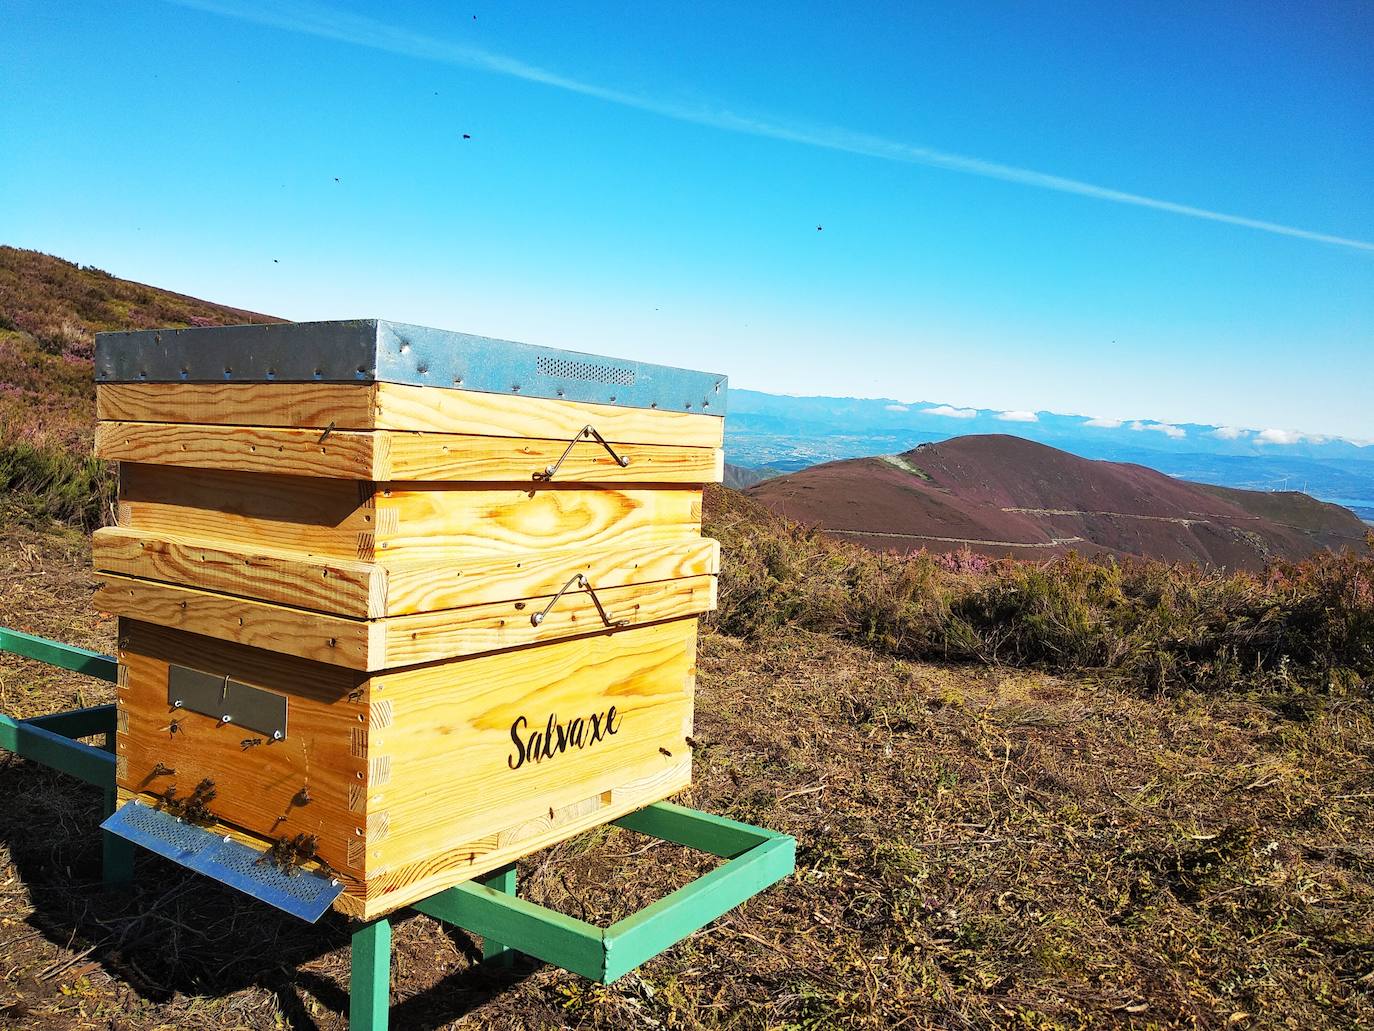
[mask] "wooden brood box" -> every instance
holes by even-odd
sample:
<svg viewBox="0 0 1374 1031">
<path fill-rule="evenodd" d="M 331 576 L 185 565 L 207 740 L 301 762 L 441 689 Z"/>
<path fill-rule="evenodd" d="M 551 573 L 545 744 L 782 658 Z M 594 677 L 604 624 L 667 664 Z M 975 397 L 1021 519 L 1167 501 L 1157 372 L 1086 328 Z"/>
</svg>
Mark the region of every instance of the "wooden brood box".
<svg viewBox="0 0 1374 1031">
<path fill-rule="evenodd" d="M 183 801 L 207 780 L 216 792 L 207 806 L 218 830 L 263 847 L 306 834 L 345 888 L 335 905 L 358 917 L 374 917 L 679 791 L 690 782 L 696 618 L 714 607 L 719 548 L 700 536 L 702 484 L 722 478 L 723 378 L 370 320 L 100 335 L 97 348 L 98 456 L 120 461 L 119 525 L 96 532 L 97 606 L 120 615 L 117 774 L 122 799 Z"/>
</svg>

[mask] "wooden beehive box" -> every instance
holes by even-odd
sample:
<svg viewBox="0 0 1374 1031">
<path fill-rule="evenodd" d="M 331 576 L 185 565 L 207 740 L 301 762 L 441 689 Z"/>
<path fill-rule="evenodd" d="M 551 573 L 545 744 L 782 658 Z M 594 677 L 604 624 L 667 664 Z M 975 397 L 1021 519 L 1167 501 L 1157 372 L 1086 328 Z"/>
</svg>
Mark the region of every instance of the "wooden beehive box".
<svg viewBox="0 0 1374 1031">
<path fill-rule="evenodd" d="M 345 885 L 336 907 L 372 918 L 679 791 L 690 783 L 697 616 L 714 607 L 719 547 L 700 535 L 702 485 L 721 479 L 725 378 L 373 320 L 105 334 L 97 339 L 98 456 L 121 463 L 117 526 L 96 532 L 97 607 L 120 615 L 117 774 L 121 798 L 180 808 L 201 789 L 190 815 L 258 847 L 304 840 Z"/>
</svg>

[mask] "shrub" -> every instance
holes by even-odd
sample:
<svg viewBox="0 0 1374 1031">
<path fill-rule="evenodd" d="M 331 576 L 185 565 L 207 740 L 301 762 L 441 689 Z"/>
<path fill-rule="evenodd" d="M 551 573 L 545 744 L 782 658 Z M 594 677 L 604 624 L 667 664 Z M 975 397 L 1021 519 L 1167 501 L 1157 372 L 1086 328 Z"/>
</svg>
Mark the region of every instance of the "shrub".
<svg viewBox="0 0 1374 1031">
<path fill-rule="evenodd" d="M 4 511 L 0 516 L 7 519 L 19 518 L 31 522 L 55 520 L 80 526 L 88 530 L 101 525 L 114 502 L 116 490 L 113 468 L 94 458 L 76 455 L 57 447 L 39 447 L 25 441 L 17 441 L 0 446 L 0 495 L 4 500 Z"/>
<path fill-rule="evenodd" d="M 725 553 L 715 625 L 725 633 L 748 638 L 769 634 L 785 624 L 836 635 L 898 656 L 931 660 L 977 661 L 1067 673 L 1093 672 L 1151 689 L 1355 690 L 1374 683 L 1374 555 L 1322 553 L 1303 562 L 1275 562 L 1261 576 L 1146 561 L 1094 561 L 1073 554 L 1043 562 L 972 560 L 967 556 L 877 554 L 780 519 L 734 492 L 712 491 L 706 531 L 720 539 Z"/>
</svg>

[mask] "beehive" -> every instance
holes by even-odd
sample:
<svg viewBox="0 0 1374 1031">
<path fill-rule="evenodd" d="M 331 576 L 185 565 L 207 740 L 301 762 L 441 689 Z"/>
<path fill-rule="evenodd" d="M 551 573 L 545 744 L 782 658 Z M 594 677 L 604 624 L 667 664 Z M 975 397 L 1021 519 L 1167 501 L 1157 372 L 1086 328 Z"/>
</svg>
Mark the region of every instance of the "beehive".
<svg viewBox="0 0 1374 1031">
<path fill-rule="evenodd" d="M 336 907 L 369 919 L 679 791 L 690 783 L 697 616 L 714 607 L 719 547 L 700 535 L 702 487 L 721 476 L 725 378 L 375 320 L 104 334 L 97 339 L 97 456 L 120 462 L 117 525 L 95 533 L 96 606 L 120 615 L 117 774 L 121 799 L 180 807 L 199 790 L 197 819 L 261 849 L 293 841 L 344 884 Z"/>
</svg>

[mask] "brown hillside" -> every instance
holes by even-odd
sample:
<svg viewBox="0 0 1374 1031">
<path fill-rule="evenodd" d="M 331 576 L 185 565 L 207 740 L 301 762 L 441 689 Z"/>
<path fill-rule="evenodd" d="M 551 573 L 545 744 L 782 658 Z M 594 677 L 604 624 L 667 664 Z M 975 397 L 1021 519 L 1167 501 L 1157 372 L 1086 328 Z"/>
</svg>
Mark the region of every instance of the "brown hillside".
<svg viewBox="0 0 1374 1031">
<path fill-rule="evenodd" d="M 1235 568 L 1258 568 L 1272 558 L 1300 559 L 1322 548 L 1338 549 L 1362 543 L 1366 527 L 1351 512 L 1298 495 L 1278 496 L 1212 488 L 1177 480 L 1141 466 L 1087 460 L 1041 444 L 1005 435 L 977 435 L 921 446 L 902 455 L 832 462 L 771 480 L 750 489 L 751 496 L 780 514 L 883 550 L 954 551 L 965 547 L 982 554 L 1040 559 L 1072 550 L 1087 554 L 1133 555 Z"/>
<path fill-rule="evenodd" d="M 104 271 L 34 251 L 0 245 L 0 448 L 16 440 L 88 453 L 94 420 L 94 390 L 91 360 L 95 333 L 113 330 L 200 326 L 285 321 L 274 317 L 216 304 L 116 277 Z"/>
</svg>

